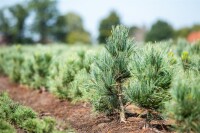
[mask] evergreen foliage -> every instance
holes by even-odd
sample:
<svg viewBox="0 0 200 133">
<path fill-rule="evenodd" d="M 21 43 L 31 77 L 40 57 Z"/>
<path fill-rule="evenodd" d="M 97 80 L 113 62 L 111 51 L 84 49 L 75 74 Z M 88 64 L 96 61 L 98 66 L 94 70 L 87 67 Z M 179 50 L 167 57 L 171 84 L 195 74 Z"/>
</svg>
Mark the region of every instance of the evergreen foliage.
<svg viewBox="0 0 200 133">
<path fill-rule="evenodd" d="M 92 98 L 92 102 L 96 110 L 104 112 L 108 114 L 116 113 L 116 112 L 120 114 L 120 119 L 121 121 L 125 121 L 125 116 L 124 107 L 125 101 L 123 91 L 124 93 L 125 88 L 124 83 L 131 75 L 130 76 L 130 71 L 128 69 L 129 58 L 134 51 L 133 42 L 132 40 L 128 39 L 128 29 L 123 26 L 116 26 L 116 27 L 112 29 L 112 35 L 108 38 L 107 43 L 105 46 L 106 50 L 104 54 L 100 56 L 99 60 L 96 61 L 94 66 L 93 67 L 91 72 L 92 78 L 92 87 L 93 87 L 97 97 Z"/>
<path fill-rule="evenodd" d="M 0 66 L 1 74 L 8 75 L 11 79 L 15 79 L 15 82 L 23 84 L 36 89 L 41 89 L 45 88 L 55 93 L 59 96 L 63 98 L 73 99 L 75 97 L 79 98 L 83 95 L 76 92 L 81 92 L 80 88 L 84 89 L 83 84 L 85 84 L 85 79 L 90 71 L 90 66 L 93 62 L 96 55 L 97 55 L 98 51 L 94 49 L 89 49 L 85 46 L 82 46 L 81 48 L 73 46 L 68 48 L 67 46 L 61 47 L 55 45 L 53 49 L 46 46 L 41 46 L 39 45 L 33 48 L 29 46 L 18 46 L 2 48 L 0 51 L 0 62 L 1 62 Z M 83 73 L 84 75 L 80 77 Z"/>
<path fill-rule="evenodd" d="M 188 40 L 182 39 L 178 39 L 177 43 L 176 47 L 177 45 L 176 49 L 176 53 L 177 51 L 178 56 L 182 56 L 181 55 L 183 51 L 188 51 L 189 47 L 190 49 L 190 44 L 186 41 Z"/>
<path fill-rule="evenodd" d="M 79 68 L 78 69 L 77 63 L 73 62 L 75 61 L 71 61 L 67 63 L 66 63 L 65 67 L 63 68 L 65 69 L 61 68 L 63 72 L 64 73 L 60 73 L 61 75 L 61 82 L 57 87 L 57 92 L 59 95 L 61 97 L 70 99 L 69 91 L 71 83 L 74 79 L 77 72 Z"/>
<path fill-rule="evenodd" d="M 23 55 L 21 54 L 22 50 L 20 46 L 18 46 L 15 48 L 16 52 L 16 53 L 10 55 L 11 59 L 10 65 L 12 65 L 8 68 L 11 68 L 7 71 L 9 71 L 9 76 L 11 80 L 15 82 L 19 82 L 21 79 L 21 68 L 24 61 Z"/>
<path fill-rule="evenodd" d="M 23 64 L 22 67 L 21 75 L 21 79 L 20 83 L 27 85 L 32 86 L 32 85 L 34 81 L 34 77 L 35 71 L 34 66 L 34 62 L 32 58 L 28 59 L 26 59 Z"/>
<path fill-rule="evenodd" d="M 5 121 L 0 119 L 0 132 L 3 133 L 16 133 L 16 131 L 13 126 L 9 123 Z"/>
<path fill-rule="evenodd" d="M 200 75 L 195 73 L 191 71 L 189 73 L 185 73 L 185 75 L 183 71 L 181 75 L 178 75 L 178 77 L 173 84 L 172 88 L 170 92 L 171 96 L 172 96 L 171 100 L 167 102 L 166 107 L 166 109 L 168 117 L 174 119 L 176 123 L 176 128 L 181 132 L 190 132 L 199 133 L 200 131 L 200 113 L 199 115 L 200 109 L 200 92 L 199 88 L 200 84 Z"/>
<path fill-rule="evenodd" d="M 133 42 L 127 38 L 129 30 L 122 26 L 113 27 L 112 36 L 108 39 L 104 50 L 101 45 L 97 47 L 77 46 L 52 45 L 48 46 L 28 46 L 2 47 L 0 50 L 0 72 L 7 76 L 15 82 L 24 84 L 30 87 L 39 88 L 44 87 L 51 92 L 58 94 L 59 97 L 66 98 L 73 101 L 80 100 L 90 100 L 96 111 L 103 112 L 110 116 L 112 114 L 121 117 L 121 121 L 126 120 L 123 116 L 124 107 L 129 103 L 137 105 L 148 111 L 147 119 L 152 120 L 149 116 L 153 112 L 163 113 L 164 107 L 168 117 L 175 120 L 177 129 L 181 132 L 199 132 L 199 90 L 200 66 L 199 46 L 198 42 L 191 45 L 183 40 L 176 45 L 171 41 L 137 46 L 137 51 L 133 46 Z M 18 124 L 25 129 L 34 132 L 49 132 L 46 127 L 52 127 L 53 123 L 50 119 L 46 124 L 45 119 L 39 119 L 32 111 L 21 106 L 4 97 L 3 103 L 0 97 L 0 121 L 6 121 L 8 125 L 11 123 Z"/>
<path fill-rule="evenodd" d="M 11 121 L 16 124 L 19 125 L 25 121 L 29 119 L 36 118 L 37 115 L 32 109 L 19 105 L 14 111 L 11 118 Z"/>
<path fill-rule="evenodd" d="M 55 120 L 49 117 L 46 117 L 42 119 L 42 120 L 38 118 L 30 119 L 29 119 L 23 123 L 22 127 L 26 130 L 32 133 L 50 133 L 55 132 L 54 130 L 56 122 L 55 124 Z"/>
<path fill-rule="evenodd" d="M 192 66 L 193 64 L 192 69 L 198 73 L 200 73 L 200 56 L 198 55 L 194 56 L 192 56 Z"/>
<path fill-rule="evenodd" d="M 195 43 L 190 47 L 189 52 L 190 52 L 194 54 L 199 54 L 200 52 L 200 41 L 199 41 Z"/>
<path fill-rule="evenodd" d="M 128 90 L 127 88 L 126 94 L 127 98 L 134 103 L 148 110 L 158 110 L 163 108 L 163 102 L 169 100 L 170 98 L 168 91 L 172 82 L 173 68 L 171 65 L 169 57 L 167 55 L 167 51 L 161 50 L 159 47 L 147 45 L 146 47 L 141 50 L 138 50 L 138 53 L 134 55 L 133 61 L 130 66 L 131 72 L 133 77 L 130 83 L 129 88 Z"/>
<path fill-rule="evenodd" d="M 11 123 L 21 128 L 27 132 L 32 133 L 55 133 L 55 132 L 59 133 L 63 133 L 66 131 L 59 131 L 56 127 L 56 122 L 53 118 L 49 117 L 38 118 L 37 113 L 35 112 L 31 109 L 27 107 L 20 105 L 19 104 L 14 102 L 8 97 L 7 93 L 0 93 L 0 131 L 5 131 L 5 133 L 11 133 L 15 131 L 13 127 L 7 123 Z"/>
<path fill-rule="evenodd" d="M 200 54 L 199 56 L 200 48 L 200 43 L 198 42 L 195 43 L 191 45 L 191 43 L 188 47 L 187 51 L 183 51 L 181 55 L 181 61 L 184 71 L 190 71 L 192 70 L 198 73 L 200 72 Z"/>
<path fill-rule="evenodd" d="M 183 51 L 181 57 L 182 64 L 183 68 L 185 71 L 189 69 L 191 69 L 191 60 L 188 52 L 187 51 Z"/>
<path fill-rule="evenodd" d="M 49 53 L 39 54 L 41 53 L 36 53 L 35 55 L 34 53 L 33 71 L 34 77 L 34 81 L 32 85 L 32 87 L 37 89 L 38 88 L 43 87 L 47 88 L 47 82 L 49 74 L 49 69 L 52 59 L 52 55 Z"/>
</svg>

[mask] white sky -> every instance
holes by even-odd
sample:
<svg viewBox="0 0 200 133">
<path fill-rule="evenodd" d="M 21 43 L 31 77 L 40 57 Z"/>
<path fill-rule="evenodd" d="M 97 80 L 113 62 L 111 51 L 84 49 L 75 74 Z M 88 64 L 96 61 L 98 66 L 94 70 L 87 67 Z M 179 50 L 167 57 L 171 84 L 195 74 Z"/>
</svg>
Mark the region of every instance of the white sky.
<svg viewBox="0 0 200 133">
<path fill-rule="evenodd" d="M 58 0 L 58 7 L 62 14 L 67 13 L 72 11 L 80 15 L 83 19 L 85 28 L 92 34 L 92 36 L 96 38 L 98 34 L 98 28 L 100 20 L 105 17 L 109 14 L 111 10 L 115 10 L 119 14 L 123 24 L 129 26 L 133 25 L 140 26 L 147 25 L 145 26 L 149 27 L 158 19 L 162 19 L 167 21 L 171 24 L 176 28 L 179 28 L 185 26 L 189 26 L 199 22 L 200 25 L 200 0 Z M 13 4 L 17 2 L 22 2 L 26 0 L 0 0 L 0 8 L 4 6 Z"/>
</svg>

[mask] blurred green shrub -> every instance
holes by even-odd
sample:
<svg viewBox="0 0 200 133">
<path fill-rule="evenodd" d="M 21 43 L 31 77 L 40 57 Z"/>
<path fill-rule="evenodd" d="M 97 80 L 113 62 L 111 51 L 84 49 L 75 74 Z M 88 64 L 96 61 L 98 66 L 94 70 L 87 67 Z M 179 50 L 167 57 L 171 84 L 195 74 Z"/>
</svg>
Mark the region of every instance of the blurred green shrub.
<svg viewBox="0 0 200 133">
<path fill-rule="evenodd" d="M 7 56 L 8 56 L 12 57 L 10 58 L 10 62 L 9 66 L 10 64 L 9 68 L 11 69 L 8 70 L 9 74 L 8 74 L 11 80 L 15 82 L 19 82 L 21 79 L 21 70 L 23 62 L 24 62 L 24 58 L 22 54 L 21 55 L 22 51 L 22 50 L 20 45 L 19 45 L 15 47 L 14 52 L 10 54 L 9 52 Z"/>
<path fill-rule="evenodd" d="M 66 37 L 66 41 L 68 44 L 81 43 L 86 44 L 90 44 L 91 42 L 90 34 L 88 32 L 82 31 L 73 31 L 69 33 Z"/>
<path fill-rule="evenodd" d="M 38 118 L 37 113 L 35 112 L 31 109 L 27 107 L 20 105 L 19 104 L 14 102 L 8 97 L 7 93 L 0 93 L 0 132 L 1 130 L 4 131 L 5 129 L 5 133 L 10 133 L 14 132 L 14 130 L 12 126 L 7 123 L 3 122 L 6 121 L 16 125 L 21 128 L 27 132 L 32 133 L 50 133 L 59 132 L 61 133 L 62 131 L 60 131 L 56 129 L 56 124 L 57 126 L 55 119 L 48 117 Z M 6 132 L 7 130 L 11 132 Z"/>
<path fill-rule="evenodd" d="M 46 117 L 42 119 L 42 120 L 38 118 L 30 119 L 27 120 L 23 123 L 22 128 L 32 133 L 52 133 L 56 131 L 54 131 L 55 129 L 56 124 L 55 120 L 49 117 Z"/>
<path fill-rule="evenodd" d="M 167 116 L 172 119 L 175 120 L 176 124 L 176 128 L 181 132 L 190 132 L 199 133 L 200 131 L 200 88 L 199 90 L 200 82 L 200 75 L 196 73 L 194 75 L 194 72 L 186 73 L 184 75 L 183 71 L 182 74 L 178 75 L 173 84 L 172 88 L 170 92 L 172 98 L 166 104 L 166 106 Z"/>
<path fill-rule="evenodd" d="M 49 74 L 49 69 L 52 59 L 52 55 L 49 53 L 36 53 L 34 54 L 33 67 L 34 72 L 33 70 L 34 79 L 32 84 L 32 87 L 37 89 L 38 88 L 44 87 L 47 88 L 47 82 Z"/>
<path fill-rule="evenodd" d="M 16 131 L 13 126 L 9 123 L 5 121 L 0 119 L 0 132 L 3 133 L 16 133 Z"/>
<path fill-rule="evenodd" d="M 189 52 L 193 53 L 194 54 L 199 54 L 200 52 L 200 41 L 197 42 L 193 44 L 191 44 L 191 46 L 189 50 Z"/>
<path fill-rule="evenodd" d="M 22 123 L 28 119 L 36 118 L 37 115 L 32 109 L 19 105 L 15 110 L 13 113 L 12 115 L 11 113 L 11 121 L 16 124 L 18 125 L 22 125 Z"/>
<path fill-rule="evenodd" d="M 34 81 L 34 77 L 35 71 L 34 66 L 34 62 L 32 58 L 28 59 L 26 59 L 23 64 L 22 66 L 21 75 L 21 79 L 20 83 L 27 85 L 32 86 L 32 85 Z"/>
<path fill-rule="evenodd" d="M 187 51 L 183 51 L 181 55 L 181 59 L 183 68 L 185 70 L 187 70 L 191 68 L 191 60 L 188 52 Z"/>
<path fill-rule="evenodd" d="M 176 46 L 176 51 L 178 55 L 178 56 L 182 56 L 181 55 L 183 51 L 188 51 L 188 49 L 189 49 L 191 44 L 188 44 L 190 43 L 186 41 L 188 40 L 182 39 L 178 39 Z"/>
</svg>

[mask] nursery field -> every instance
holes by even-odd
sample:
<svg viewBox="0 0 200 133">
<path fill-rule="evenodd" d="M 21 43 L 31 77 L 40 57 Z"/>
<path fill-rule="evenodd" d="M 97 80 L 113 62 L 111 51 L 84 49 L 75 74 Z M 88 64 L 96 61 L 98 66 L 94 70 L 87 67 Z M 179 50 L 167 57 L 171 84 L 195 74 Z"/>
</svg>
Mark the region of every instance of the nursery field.
<svg viewBox="0 0 200 133">
<path fill-rule="evenodd" d="M 0 94 L 0 121 L 4 124 L 0 124 L 0 132 L 32 132 L 45 133 L 54 132 L 103 133 L 132 133 L 150 132 L 154 133 L 163 132 L 187 132 L 200 133 L 200 127 L 200 42 L 191 44 L 186 41 L 181 39 L 175 42 L 171 41 L 143 44 L 139 44 L 128 38 L 128 29 L 122 26 L 116 26 L 113 30 L 105 45 L 99 46 L 73 45 L 75 46 L 55 44 L 30 46 L 28 45 L 15 45 L 7 47 L 0 47 L 0 92 L 4 92 Z"/>
</svg>

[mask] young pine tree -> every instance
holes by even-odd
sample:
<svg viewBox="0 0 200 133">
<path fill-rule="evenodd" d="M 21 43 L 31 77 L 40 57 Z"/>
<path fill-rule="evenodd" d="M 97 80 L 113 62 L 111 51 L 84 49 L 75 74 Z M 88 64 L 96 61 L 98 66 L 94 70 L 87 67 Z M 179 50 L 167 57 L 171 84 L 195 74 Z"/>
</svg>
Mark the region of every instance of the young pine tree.
<svg viewBox="0 0 200 133">
<path fill-rule="evenodd" d="M 20 46 L 18 46 L 17 45 L 16 50 L 12 56 L 11 62 L 10 66 L 11 65 L 9 72 L 9 74 L 8 74 L 11 80 L 15 82 L 20 82 L 21 78 L 21 73 L 22 65 L 24 62 L 24 56 L 21 54 L 22 50 Z"/>
<path fill-rule="evenodd" d="M 176 129 L 180 132 L 187 133 L 199 133 L 200 131 L 200 88 L 199 90 L 200 82 L 200 76 L 197 72 L 190 71 L 186 73 L 180 71 L 175 80 L 170 91 L 171 96 L 172 96 L 171 100 L 166 103 L 166 108 L 167 116 L 175 121 L 176 127 L 175 125 Z"/>
<path fill-rule="evenodd" d="M 162 50 L 161 48 L 157 46 L 148 45 L 143 48 L 144 49 L 139 50 L 137 54 L 136 53 L 130 65 L 131 67 L 131 72 L 133 80 L 132 81 L 129 86 L 129 89 L 127 89 L 126 94 L 128 100 L 143 108 L 147 110 L 147 116 L 145 126 L 149 126 L 150 122 L 153 117 L 152 113 L 154 110 L 159 111 L 161 111 L 164 107 L 164 102 L 169 100 L 170 98 L 168 91 L 170 88 L 172 80 L 173 72 L 173 67 L 171 64 L 171 57 L 167 56 L 167 52 L 166 50 Z"/>
<path fill-rule="evenodd" d="M 33 81 L 32 87 L 36 88 L 37 89 L 41 87 L 43 87 L 47 88 L 47 83 L 48 79 L 47 78 L 49 75 L 49 68 L 51 64 L 52 60 L 52 55 L 49 53 L 38 53 L 34 54 L 34 62 L 33 67 L 34 77 L 32 83 Z"/>
<path fill-rule="evenodd" d="M 132 40 L 128 39 L 128 34 L 129 30 L 126 27 L 122 26 L 116 26 L 116 27 L 112 29 L 112 35 L 108 38 L 107 43 L 105 46 L 106 50 L 104 54 L 96 61 L 94 66 L 93 66 L 91 71 L 92 75 L 92 86 L 96 95 L 96 96 L 92 97 L 92 102 L 96 110 L 102 112 L 107 113 L 107 115 L 114 113 L 119 113 L 120 115 L 120 119 L 121 123 L 126 121 L 125 117 L 124 104 L 125 104 L 124 93 L 123 93 L 125 89 L 124 82 L 131 76 L 130 72 L 128 68 L 129 58 L 134 51 L 133 42 Z"/>
</svg>

